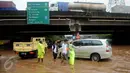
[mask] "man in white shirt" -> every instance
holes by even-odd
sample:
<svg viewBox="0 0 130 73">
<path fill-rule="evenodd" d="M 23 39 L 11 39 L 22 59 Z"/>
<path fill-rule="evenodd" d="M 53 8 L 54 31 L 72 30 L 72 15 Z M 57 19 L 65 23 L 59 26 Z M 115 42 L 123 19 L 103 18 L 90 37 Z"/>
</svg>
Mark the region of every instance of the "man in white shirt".
<svg viewBox="0 0 130 73">
<path fill-rule="evenodd" d="M 61 63 L 64 63 L 65 64 L 64 60 L 67 60 L 68 63 L 68 57 L 67 52 L 68 44 L 68 40 L 64 40 L 64 43 L 62 45 L 62 58 Z"/>
</svg>

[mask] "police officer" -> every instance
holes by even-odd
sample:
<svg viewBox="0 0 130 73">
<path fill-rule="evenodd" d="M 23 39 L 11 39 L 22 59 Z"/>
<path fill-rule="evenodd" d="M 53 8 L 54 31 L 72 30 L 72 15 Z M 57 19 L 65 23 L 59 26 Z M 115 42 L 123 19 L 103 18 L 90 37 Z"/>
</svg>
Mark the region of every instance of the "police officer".
<svg viewBox="0 0 130 73">
<path fill-rule="evenodd" d="M 40 62 L 40 59 L 42 63 L 43 61 L 43 59 L 45 54 L 45 50 L 46 46 L 44 45 L 43 44 L 41 40 L 39 40 L 38 44 L 37 42 L 38 54 L 38 62 Z"/>
<path fill-rule="evenodd" d="M 73 46 L 72 41 L 70 41 L 69 46 L 69 63 L 71 67 L 72 71 L 72 73 L 74 73 L 74 68 L 75 56 L 74 45 Z"/>
</svg>

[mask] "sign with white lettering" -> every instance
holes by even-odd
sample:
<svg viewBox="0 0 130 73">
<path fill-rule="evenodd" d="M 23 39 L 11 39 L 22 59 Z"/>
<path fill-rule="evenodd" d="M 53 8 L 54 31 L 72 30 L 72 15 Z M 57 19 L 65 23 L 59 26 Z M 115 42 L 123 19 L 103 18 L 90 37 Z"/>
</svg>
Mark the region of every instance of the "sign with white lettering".
<svg viewBox="0 0 130 73">
<path fill-rule="evenodd" d="M 49 11 L 49 3 L 47 2 L 28 2 L 27 5 L 27 24 L 50 24 L 50 20 Z"/>
</svg>

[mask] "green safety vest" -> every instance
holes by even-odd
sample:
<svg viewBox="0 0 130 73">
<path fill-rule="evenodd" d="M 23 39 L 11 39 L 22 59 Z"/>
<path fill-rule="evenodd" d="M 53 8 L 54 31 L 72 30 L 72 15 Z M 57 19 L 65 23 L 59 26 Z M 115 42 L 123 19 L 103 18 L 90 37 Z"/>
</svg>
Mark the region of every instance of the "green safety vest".
<svg viewBox="0 0 130 73">
<path fill-rule="evenodd" d="M 37 44 L 38 50 L 38 54 L 45 53 L 45 46 L 43 44 L 39 43 Z"/>
<path fill-rule="evenodd" d="M 69 58 L 70 56 L 69 63 L 72 65 L 74 65 L 75 59 L 75 53 L 74 48 L 72 44 L 69 44 Z"/>
</svg>

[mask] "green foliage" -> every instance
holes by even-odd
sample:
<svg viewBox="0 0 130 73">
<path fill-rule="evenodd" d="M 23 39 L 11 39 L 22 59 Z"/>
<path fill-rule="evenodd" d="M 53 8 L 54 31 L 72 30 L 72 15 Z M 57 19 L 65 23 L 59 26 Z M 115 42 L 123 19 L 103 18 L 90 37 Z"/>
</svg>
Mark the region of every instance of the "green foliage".
<svg viewBox="0 0 130 73">
<path fill-rule="evenodd" d="M 112 38 L 112 34 L 98 34 L 97 36 L 100 38 L 105 39 L 105 38 L 108 39 Z"/>
<path fill-rule="evenodd" d="M 46 36 L 46 39 L 50 39 L 51 41 L 62 40 L 64 39 L 64 36 L 57 35 L 59 36 L 55 35 L 50 35 Z"/>
</svg>

